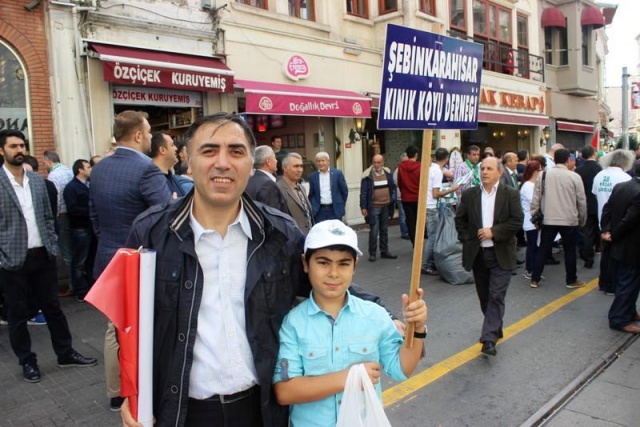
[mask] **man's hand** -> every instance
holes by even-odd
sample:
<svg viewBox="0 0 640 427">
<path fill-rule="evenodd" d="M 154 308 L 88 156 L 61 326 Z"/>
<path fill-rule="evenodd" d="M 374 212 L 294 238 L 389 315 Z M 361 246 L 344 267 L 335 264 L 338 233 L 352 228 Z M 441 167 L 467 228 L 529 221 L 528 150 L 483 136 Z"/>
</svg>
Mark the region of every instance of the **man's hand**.
<svg viewBox="0 0 640 427">
<path fill-rule="evenodd" d="M 121 416 L 123 423 L 123 427 L 144 427 L 142 423 L 137 422 L 133 417 L 130 412 L 128 398 L 125 399 L 120 409 L 121 411 Z M 155 419 L 154 422 L 155 424 Z"/>
<path fill-rule="evenodd" d="M 493 234 L 491 228 L 487 227 L 488 228 L 482 228 L 478 229 L 477 236 L 480 241 L 489 240 L 493 238 Z"/>
<path fill-rule="evenodd" d="M 456 191 L 460 188 L 460 184 L 456 184 L 451 187 L 452 192 Z"/>
<path fill-rule="evenodd" d="M 607 231 L 601 234 L 601 238 L 603 241 L 612 242 L 611 233 Z"/>
<path fill-rule="evenodd" d="M 402 301 L 404 318 L 406 323 L 416 323 L 416 326 L 421 328 L 427 322 L 428 312 L 426 304 L 423 298 L 424 291 L 420 288 L 418 290 L 418 299 L 411 303 L 409 303 L 409 299 L 408 295 L 404 294 L 402 296 Z"/>
<path fill-rule="evenodd" d="M 380 364 L 376 362 L 364 362 L 363 364 L 365 368 L 367 373 L 373 384 L 377 384 L 379 382 L 379 378 L 382 376 L 381 371 Z"/>
<path fill-rule="evenodd" d="M 366 209 L 361 209 L 361 214 L 366 217 L 367 215 L 368 217 L 368 210 Z"/>
</svg>

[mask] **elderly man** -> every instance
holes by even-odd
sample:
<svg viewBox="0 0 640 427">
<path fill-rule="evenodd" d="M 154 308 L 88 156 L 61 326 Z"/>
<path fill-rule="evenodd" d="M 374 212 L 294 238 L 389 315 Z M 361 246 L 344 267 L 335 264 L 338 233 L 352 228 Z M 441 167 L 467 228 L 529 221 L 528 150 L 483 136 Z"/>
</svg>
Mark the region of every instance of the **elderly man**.
<svg viewBox="0 0 640 427">
<path fill-rule="evenodd" d="M 372 161 L 372 166 L 366 169 L 363 173 L 361 181 L 360 198 L 360 204 L 361 212 L 370 228 L 368 249 L 370 262 L 376 261 L 378 242 L 379 238 L 380 250 L 380 258 L 396 259 L 397 255 L 390 254 L 388 246 L 388 225 L 389 219 L 393 214 L 394 207 L 396 200 L 396 185 L 390 170 L 384 167 L 384 160 L 383 156 L 378 154 L 373 156 Z"/>
<path fill-rule="evenodd" d="M 455 221 L 460 240 L 463 244 L 463 266 L 468 271 L 473 270 L 476 288 L 484 318 L 481 336 L 482 352 L 488 355 L 497 355 L 496 342 L 503 337 L 503 320 L 505 309 L 505 298 L 512 274 L 512 270 L 516 267 L 516 234 L 522 226 L 524 217 L 520 202 L 519 192 L 512 187 L 500 184 L 500 177 L 503 172 L 499 160 L 494 157 L 488 157 L 481 162 L 481 185 L 466 190 L 457 211 Z"/>
<path fill-rule="evenodd" d="M 309 176 L 309 199 L 312 205 L 314 218 L 316 223 L 330 219 L 336 219 L 341 220 L 345 213 L 345 208 L 348 195 L 348 188 L 344 176 L 341 170 L 329 167 L 330 157 L 328 153 L 324 152 L 318 152 L 315 157 L 317 170 Z"/>
<path fill-rule="evenodd" d="M 517 155 L 513 152 L 506 152 L 502 158 L 503 172 L 500 179 L 502 184 L 517 189 L 519 188 L 519 184 L 517 171 L 518 159 Z"/>
<path fill-rule="evenodd" d="M 256 148 L 254 158 L 254 171 L 248 182 L 246 192 L 253 200 L 258 201 L 281 211 L 285 213 L 289 213 L 284 196 L 276 184 L 276 173 L 278 161 L 272 148 L 268 146 L 264 145 Z"/>
<path fill-rule="evenodd" d="M 544 170 L 548 171 L 555 166 L 555 159 L 554 161 L 555 152 L 560 149 L 564 149 L 563 145 L 559 143 L 557 143 L 552 145 L 548 151 L 544 156 L 546 161 L 546 169 Z"/>
<path fill-rule="evenodd" d="M 570 154 L 568 150 L 561 148 L 554 152 L 554 166 L 549 170 L 539 175 L 535 184 L 533 197 L 530 211 L 532 215 L 539 209 L 543 210 L 544 218 L 542 223 L 540 248 L 537 253 L 530 284 L 532 288 L 539 288 L 546 257 L 551 253 L 552 245 L 557 234 L 561 236 L 563 245 L 566 276 L 566 288 L 572 289 L 583 287 L 586 283 L 577 279 L 576 250 L 578 227 L 584 226 L 587 214 L 586 197 L 582 181 L 579 175 L 568 170 L 567 165 Z"/>
<path fill-rule="evenodd" d="M 194 191 L 175 203 L 147 210 L 134 225 L 127 246 L 155 249 L 157 253 L 155 299 L 154 347 L 154 414 L 157 425 L 188 426 L 279 427 L 288 425 L 288 408 L 277 404 L 271 385 L 278 351 L 278 332 L 284 317 L 293 305 L 297 296 L 308 296 L 310 289 L 301 261 L 304 237 L 292 219 L 263 204 L 256 205 L 244 192 L 252 169 L 255 138 L 244 120 L 238 115 L 218 113 L 197 120 L 186 133 L 187 148 L 194 181 Z M 127 426 L 142 426 L 132 418 L 125 404 L 122 415 Z M 362 292 L 351 286 L 350 292 L 363 296 Z M 409 306 L 414 311 L 417 305 Z"/>
<path fill-rule="evenodd" d="M 300 185 L 300 181 L 304 168 L 302 156 L 298 153 L 292 152 L 287 155 L 283 160 L 283 177 L 275 183 L 283 193 L 289 213 L 296 222 L 298 226 L 305 235 L 309 232 L 314 223 L 313 217 L 311 213 L 312 209 L 304 188 Z"/>
</svg>

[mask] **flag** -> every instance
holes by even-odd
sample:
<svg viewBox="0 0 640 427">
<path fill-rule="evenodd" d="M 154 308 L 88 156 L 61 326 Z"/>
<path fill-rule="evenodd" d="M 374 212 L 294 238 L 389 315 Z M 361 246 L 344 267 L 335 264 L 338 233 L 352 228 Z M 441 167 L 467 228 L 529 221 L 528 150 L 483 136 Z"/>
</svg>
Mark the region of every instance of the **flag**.
<svg viewBox="0 0 640 427">
<path fill-rule="evenodd" d="M 117 329 L 120 348 L 119 355 L 121 383 L 121 396 L 129 398 L 129 405 L 132 416 L 145 427 L 153 427 L 152 377 L 153 369 L 153 326 L 156 254 L 154 250 L 142 249 L 138 250 L 128 249 L 119 249 L 85 298 L 85 299 L 108 317 Z"/>
<path fill-rule="evenodd" d="M 597 132 L 594 132 L 591 142 L 591 146 L 593 146 L 597 151 L 599 148 L 599 131 L 595 131 Z"/>
</svg>

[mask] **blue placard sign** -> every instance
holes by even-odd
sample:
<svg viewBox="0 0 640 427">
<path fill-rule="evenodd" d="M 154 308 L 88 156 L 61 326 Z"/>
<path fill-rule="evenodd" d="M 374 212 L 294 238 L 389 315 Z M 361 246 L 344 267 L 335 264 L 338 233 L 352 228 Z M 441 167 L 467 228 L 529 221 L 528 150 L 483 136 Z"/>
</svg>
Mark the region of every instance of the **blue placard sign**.
<svg viewBox="0 0 640 427">
<path fill-rule="evenodd" d="M 400 26 L 389 23 L 387 29 L 384 58 L 382 84 L 377 129 L 476 129 L 477 125 L 483 54 L 483 45 L 441 35 Z"/>
</svg>

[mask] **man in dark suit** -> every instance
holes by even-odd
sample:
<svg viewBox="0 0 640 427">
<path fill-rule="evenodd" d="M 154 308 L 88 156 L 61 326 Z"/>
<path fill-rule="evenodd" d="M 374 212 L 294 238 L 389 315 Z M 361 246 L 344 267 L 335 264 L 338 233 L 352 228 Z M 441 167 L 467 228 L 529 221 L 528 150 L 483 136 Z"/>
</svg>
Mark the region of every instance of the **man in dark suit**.
<svg viewBox="0 0 640 427">
<path fill-rule="evenodd" d="M 345 207 L 348 194 L 348 188 L 344 176 L 340 170 L 329 167 L 330 157 L 328 153 L 324 152 L 318 152 L 315 157 L 317 170 L 309 176 L 309 182 L 310 186 L 309 195 L 309 199 L 312 205 L 314 219 L 316 223 L 326 220 L 333 219 L 341 220 L 345 213 Z"/>
<path fill-rule="evenodd" d="M 161 132 L 152 132 L 151 148 L 149 155 L 152 161 L 160 170 L 165 177 L 170 191 L 180 197 L 184 196 L 186 193 L 180 185 L 177 179 L 174 171 L 174 167 L 178 162 L 178 150 L 174 143 L 173 138 L 168 134 Z"/>
<path fill-rule="evenodd" d="M 284 196 L 276 184 L 276 179 L 275 175 L 277 168 L 278 161 L 272 148 L 268 146 L 264 145 L 256 148 L 253 161 L 254 169 L 253 175 L 250 177 L 245 191 L 253 200 L 261 202 L 285 213 L 289 213 Z"/>
<path fill-rule="evenodd" d="M 519 188 L 518 182 L 517 171 L 517 166 L 518 162 L 516 153 L 510 152 L 506 152 L 502 158 L 503 172 L 500 177 L 500 183 L 507 186 L 517 189 Z"/>
<path fill-rule="evenodd" d="M 596 196 L 592 191 L 595 176 L 603 169 L 597 161 L 597 153 L 593 146 L 588 145 L 581 149 L 582 158 L 585 160 L 584 164 L 577 168 L 576 171 L 581 178 L 583 183 L 586 196 L 587 206 L 587 217 L 586 222 L 582 230 L 584 240 L 583 245 L 580 249 L 580 253 L 585 262 L 584 268 L 592 268 L 594 263 L 594 246 L 599 246 L 600 231 L 598 221 L 598 204 Z"/>
<path fill-rule="evenodd" d="M 167 181 L 158 167 L 152 163 L 148 155 L 151 144 L 151 135 L 146 113 L 127 110 L 120 113 L 115 117 L 113 132 L 117 145 L 114 154 L 102 160 L 92 169 L 90 193 L 90 215 L 94 230 L 98 240 L 98 246 L 94 268 L 94 277 L 98 278 L 118 249 L 125 247 L 131 225 L 137 216 L 151 206 L 168 202 L 171 198 L 171 193 L 167 185 Z M 111 401 L 111 409 L 115 411 L 121 406 L 118 355 L 118 346 L 114 327 L 110 322 L 105 337 L 105 362 L 107 393 Z"/>
<path fill-rule="evenodd" d="M 476 288 L 484 318 L 481 336 L 482 352 L 489 355 L 496 355 L 495 342 L 503 336 L 502 330 L 505 307 L 505 298 L 513 270 L 516 266 L 516 233 L 522 226 L 524 217 L 521 207 L 518 190 L 498 183 L 503 172 L 498 158 L 488 157 L 481 162 L 481 185 L 465 191 L 457 211 L 455 221 L 460 240 L 463 244 L 463 266 L 468 271 L 473 270 Z"/>
<path fill-rule="evenodd" d="M 634 166 L 635 177 L 629 181 L 617 184 L 614 188 L 608 201 L 603 209 L 601 225 L 602 229 L 602 239 L 611 244 L 610 261 L 614 262 L 612 270 L 617 280 L 615 296 L 608 314 L 610 328 L 634 334 L 640 334 L 640 328 L 635 322 L 640 321 L 640 316 L 637 311 L 636 304 L 640 290 L 640 249 L 638 245 L 640 237 L 640 163 Z"/>
<path fill-rule="evenodd" d="M 56 258 L 58 249 L 53 217 L 44 180 L 39 174 L 25 171 L 23 166 L 25 154 L 25 136 L 19 130 L 1 130 L 0 135 L 0 150 L 6 161 L 0 170 L 0 256 L 0 282 L 4 285 L 5 303 L 7 308 L 9 337 L 12 348 L 22 366 L 24 380 L 33 383 L 41 380 L 36 354 L 31 351 L 31 340 L 26 321 L 31 317 L 30 300 L 34 299 L 46 317 L 53 347 L 60 367 L 79 366 L 94 366 L 98 361 L 94 358 L 86 358 L 74 350 L 67 320 L 59 305 Z"/>
<path fill-rule="evenodd" d="M 298 153 L 292 152 L 287 155 L 283 160 L 283 178 L 277 181 L 277 185 L 284 195 L 289 213 L 296 222 L 301 231 L 306 235 L 314 224 L 313 218 L 311 212 L 312 208 L 305 191 L 299 182 L 304 168 L 302 156 Z"/>
</svg>

